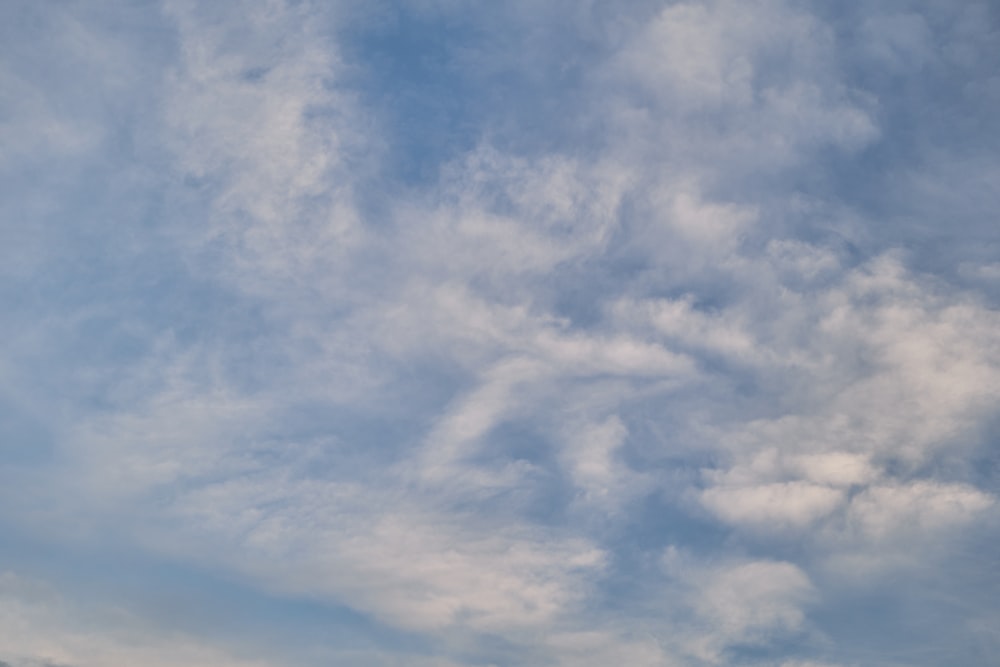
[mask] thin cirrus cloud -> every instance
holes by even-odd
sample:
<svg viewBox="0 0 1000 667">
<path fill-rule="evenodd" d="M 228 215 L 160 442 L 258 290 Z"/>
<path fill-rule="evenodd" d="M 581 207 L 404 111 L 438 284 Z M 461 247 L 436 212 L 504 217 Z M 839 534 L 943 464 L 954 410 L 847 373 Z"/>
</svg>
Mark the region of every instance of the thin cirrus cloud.
<svg viewBox="0 0 1000 667">
<path fill-rule="evenodd" d="M 997 454 L 993 435 L 1000 382 L 996 223 L 998 15 L 988 3 L 662 2 L 298 2 L 237 0 L 206 5 L 192 2 L 9 4 L 2 11 L 2 321 L 6 344 L 0 355 L 0 619 L 0 665 L 156 665 L 608 665 L 987 665 L 996 653 Z"/>
</svg>

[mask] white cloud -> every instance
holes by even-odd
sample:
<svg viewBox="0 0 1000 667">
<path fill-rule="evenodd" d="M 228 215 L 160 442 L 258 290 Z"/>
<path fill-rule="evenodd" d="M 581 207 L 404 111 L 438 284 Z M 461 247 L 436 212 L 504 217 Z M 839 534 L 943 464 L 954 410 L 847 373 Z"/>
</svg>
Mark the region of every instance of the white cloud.
<svg viewBox="0 0 1000 667">
<path fill-rule="evenodd" d="M 710 171 L 740 173 L 745 168 L 767 169 L 791 165 L 818 146 L 833 145 L 852 152 L 870 143 L 880 134 L 869 110 L 872 102 L 843 84 L 836 69 L 835 33 L 815 17 L 786 3 L 775 1 L 743 3 L 721 1 L 704 3 L 675 3 L 664 8 L 623 47 L 608 75 L 616 87 L 629 82 L 640 89 L 618 112 L 619 120 L 648 143 L 650 133 L 674 161 L 687 159 L 686 172 L 691 176 L 704 164 Z M 684 127 L 684 134 L 676 134 L 677 127 Z M 647 113 L 652 105 L 657 114 Z"/>
<path fill-rule="evenodd" d="M 808 577 L 792 563 L 769 561 L 756 561 L 722 568 L 712 573 L 705 588 L 700 591 L 696 607 L 700 617 L 719 629 L 719 633 L 731 641 L 748 642 L 759 641 L 771 634 L 799 630 L 805 619 L 802 606 L 816 595 Z"/>
<path fill-rule="evenodd" d="M 330 41 L 324 40 L 315 25 L 326 17 L 308 8 L 283 2 L 237 2 L 208 9 L 178 0 L 167 4 L 167 14 L 177 22 L 182 60 L 172 73 L 164 95 L 168 145 L 174 154 L 179 176 L 210 193 L 212 214 L 206 224 L 184 224 L 185 242 L 223 243 L 227 251 L 214 258 L 230 264 L 213 267 L 216 274 L 229 274 L 243 289 L 274 291 L 290 297 L 288 289 L 321 279 L 334 261 L 358 242 L 359 226 L 352 191 L 363 171 L 360 146 L 375 152 L 378 143 L 361 139 L 365 123 L 357 114 L 352 96 L 337 85 L 343 69 Z M 205 252 L 199 243 L 192 250 Z"/>
<path fill-rule="evenodd" d="M 702 492 L 700 499 L 707 509 L 727 523 L 743 524 L 762 529 L 781 529 L 787 527 L 803 528 L 828 515 L 844 503 L 845 495 L 842 491 L 830 487 L 798 481 L 747 486 L 714 486 Z"/>
<path fill-rule="evenodd" d="M 869 457 L 863 454 L 840 452 L 831 452 L 822 454 L 806 455 L 795 458 L 790 462 L 793 467 L 801 471 L 802 475 L 811 481 L 838 487 L 844 487 L 865 484 L 871 481 L 877 476 L 877 472 L 870 463 Z"/>
<path fill-rule="evenodd" d="M 148 551 L 189 562 L 233 570 L 278 593 L 347 604 L 395 626 L 432 630 L 452 626 L 500 630 L 541 623 L 567 612 L 585 595 L 591 578 L 605 566 L 603 550 L 585 539 L 542 531 L 517 517 L 516 507 L 473 513 L 459 509 L 463 503 L 478 503 L 494 495 L 531 489 L 526 468 L 514 465 L 498 470 L 463 459 L 472 453 L 468 445 L 493 424 L 495 404 L 485 395 L 473 395 L 428 436 L 427 447 L 386 470 L 342 470 L 336 441 L 274 441 L 259 435 L 281 410 L 277 401 L 239 397 L 211 388 L 180 385 L 154 397 L 148 409 L 98 421 L 74 443 L 72 485 L 85 493 L 80 503 L 54 517 L 91 542 L 110 527 L 86 518 L 93 514 L 116 517 L 117 530 L 127 523 L 132 540 Z"/>
<path fill-rule="evenodd" d="M 849 521 L 868 537 L 879 540 L 917 535 L 926 538 L 938 532 L 959 529 L 996 504 L 995 498 L 968 485 L 927 481 L 916 481 L 908 484 L 874 485 L 852 499 L 849 514 Z"/>
<path fill-rule="evenodd" d="M 32 667 L 39 664 L 65 664 L 77 667 L 124 667 L 139 664 L 161 667 L 188 665 L 192 667 L 265 667 L 276 664 L 264 659 L 242 658 L 231 648 L 210 645 L 198 639 L 178 633 L 165 635 L 157 628 L 148 626 L 143 620 L 127 610 L 93 602 L 83 609 L 67 600 L 46 583 L 4 571 L 0 577 L 0 657 L 16 667 Z"/>
<path fill-rule="evenodd" d="M 589 422 L 564 427 L 563 442 L 560 455 L 578 491 L 582 512 L 588 515 L 596 509 L 614 514 L 621 511 L 621 505 L 628 500 L 648 492 L 655 482 L 648 475 L 630 468 L 622 458 L 622 449 L 628 436 L 628 429 L 618 416 L 612 416 L 600 422 Z M 568 415 L 563 419 L 573 419 Z"/>
<path fill-rule="evenodd" d="M 504 518 L 447 511 L 447 496 L 400 492 L 405 481 L 387 477 L 373 482 L 386 488 L 381 492 L 357 485 L 318 481 L 297 481 L 269 475 L 256 479 L 241 479 L 206 486 L 180 497 L 167 515 L 182 524 L 186 545 L 199 545 L 196 553 L 164 544 L 165 535 L 149 535 L 158 550 L 172 550 L 180 556 L 234 567 L 281 593 L 346 603 L 394 625 L 411 629 L 438 630 L 453 626 L 502 632 L 547 622 L 570 609 L 586 592 L 587 580 L 603 566 L 604 554 L 588 542 L 550 535 Z"/>
<path fill-rule="evenodd" d="M 690 555 L 670 546 L 664 554 L 663 568 L 674 584 L 664 592 L 680 598 L 684 605 L 672 604 L 672 614 L 675 625 L 667 635 L 671 651 L 686 663 L 725 664 L 727 651 L 736 646 L 765 646 L 779 638 L 788 638 L 807 631 L 806 608 L 817 601 L 819 592 L 804 571 L 794 564 L 786 561 L 733 559 L 720 563 L 699 562 Z"/>
<path fill-rule="evenodd" d="M 753 101 L 753 67 L 747 56 L 748 46 L 752 49 L 761 37 L 756 31 L 760 26 L 758 12 L 742 10 L 732 5 L 726 8 L 688 3 L 681 3 L 664 8 L 638 39 L 627 47 L 622 57 L 624 65 L 652 90 L 682 104 L 694 106 L 692 110 L 722 104 L 746 105 Z"/>
<path fill-rule="evenodd" d="M 556 664 L 571 667 L 600 667 L 616 662 L 620 662 L 638 667 L 671 667 L 684 664 L 676 658 L 664 653 L 663 648 L 653 637 L 626 637 L 610 632 L 597 630 L 593 631 L 555 634 L 545 640 L 546 647 L 555 655 Z"/>
</svg>

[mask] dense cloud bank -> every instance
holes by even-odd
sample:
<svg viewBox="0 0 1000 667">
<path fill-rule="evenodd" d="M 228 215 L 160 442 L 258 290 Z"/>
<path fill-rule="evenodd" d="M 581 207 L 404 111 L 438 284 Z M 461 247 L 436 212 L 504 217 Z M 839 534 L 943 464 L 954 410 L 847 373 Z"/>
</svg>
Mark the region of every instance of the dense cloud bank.
<svg viewBox="0 0 1000 667">
<path fill-rule="evenodd" d="M 528 665 L 987 666 L 1000 648 L 997 398 L 1000 393 L 1000 119 L 1000 14 L 989 2 L 567 1 L 472 3 L 463 0 L 7 3 L 1 11 L 0 316 L 5 336 L 0 372 L 0 667 L 359 665 L 437 667 Z"/>
</svg>

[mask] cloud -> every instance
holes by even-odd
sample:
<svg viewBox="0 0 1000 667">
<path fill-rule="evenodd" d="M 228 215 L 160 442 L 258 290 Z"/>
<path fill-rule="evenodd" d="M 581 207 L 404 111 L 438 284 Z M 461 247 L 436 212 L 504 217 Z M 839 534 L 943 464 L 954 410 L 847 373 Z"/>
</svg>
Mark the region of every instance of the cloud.
<svg viewBox="0 0 1000 667">
<path fill-rule="evenodd" d="M 662 8 L 617 55 L 612 72 L 617 84 L 623 81 L 637 85 L 642 94 L 633 97 L 630 104 L 656 110 L 657 114 L 620 114 L 621 119 L 652 133 L 674 159 L 684 156 L 691 160 L 689 171 L 706 164 L 709 169 L 740 173 L 744 168 L 771 169 L 790 165 L 820 145 L 832 145 L 852 152 L 876 140 L 879 130 L 868 108 L 871 101 L 839 80 L 835 62 L 835 37 L 830 28 L 808 13 L 781 2 L 737 3 L 675 3 Z M 655 127 L 672 128 L 678 122 L 686 128 L 686 136 L 662 135 Z M 729 159 L 717 161 L 726 153 Z"/>
<path fill-rule="evenodd" d="M 102 605 L 88 607 L 86 613 L 43 582 L 4 572 L 0 577 L 0 587 L 3 591 L 3 602 L 0 606 L 0 648 L 16 667 L 42 667 L 60 665 L 71 665 L 83 667 L 102 665 L 113 667 L 139 663 L 160 666 L 183 664 L 194 665 L 221 665 L 236 667 L 262 667 L 271 663 L 257 659 L 240 659 L 234 652 L 201 643 L 190 637 L 162 637 L 126 611 Z"/>
<path fill-rule="evenodd" d="M 903 485 L 880 485 L 871 487 L 851 501 L 850 519 L 865 534 L 877 539 L 910 533 L 922 534 L 956 528 L 974 520 L 976 516 L 994 505 L 997 499 L 971 486 L 962 484 L 947 484 L 928 481 L 918 481 Z"/>
<path fill-rule="evenodd" d="M 279 290 L 285 299 L 304 281 L 323 281 L 328 266 L 357 243 L 360 232 L 353 190 L 364 168 L 363 151 L 377 152 L 377 144 L 363 140 L 364 121 L 356 114 L 352 94 L 337 83 L 343 69 L 338 55 L 316 26 L 326 15 L 287 3 L 230 3 L 208 10 L 183 2 L 170 2 L 165 9 L 177 26 L 180 60 L 170 71 L 164 91 L 166 136 L 181 196 L 207 199 L 210 217 L 203 223 L 184 227 L 183 243 L 197 242 L 191 250 L 200 255 L 221 244 L 225 251 L 209 255 L 220 264 L 214 271 L 228 276 L 244 290 Z"/>
<path fill-rule="evenodd" d="M 607 664 L 609 660 L 626 660 L 630 665 L 645 666 L 677 665 L 682 664 L 664 653 L 660 644 L 651 638 L 623 639 L 613 633 L 602 631 L 563 633 L 554 635 L 546 640 L 547 647 L 556 655 L 560 665 L 570 665 L 597 666 Z"/>
<path fill-rule="evenodd" d="M 949 634 L 952 663 L 977 664 L 961 638 L 982 637 L 996 606 L 968 593 L 993 585 L 985 566 L 950 567 L 947 559 L 995 551 L 996 467 L 991 443 L 1000 379 L 992 176 L 996 171 L 992 15 L 981 6 L 833 7 L 807 2 L 464 3 L 317 3 L 242 0 L 207 6 L 180 1 L 137 7 L 6 10 L 26 32 L 3 40 L 5 172 L 4 315 L 10 343 L 0 355 L 0 419 L 12 422 L 0 451 L 0 528 L 13 536 L 0 557 L 11 571 L 0 654 L 16 667 L 47 659 L 77 665 L 153 664 L 568 665 L 855 664 L 866 641 L 878 656 L 912 654 Z M 152 572 L 169 564 L 178 579 L 215 582 L 231 609 L 259 599 L 246 628 L 179 631 L 140 592 L 100 593 L 92 604 L 79 586 L 23 583 L 32 578 L 66 583 L 81 553 L 124 568 L 156 592 L 173 585 Z M 890 633 L 895 613 L 872 619 L 878 642 L 844 620 L 872 613 L 866 590 L 922 619 L 920 595 L 963 598 L 953 621 L 905 642 Z M 367 644 L 343 648 L 326 634 L 286 637 L 255 631 L 278 617 L 366 631 Z"/>
<path fill-rule="evenodd" d="M 818 599 L 818 592 L 806 573 L 794 564 L 785 561 L 741 559 L 715 564 L 701 562 L 672 546 L 663 553 L 662 564 L 665 572 L 674 582 L 669 591 L 683 600 L 679 615 L 675 612 L 676 624 L 669 636 L 674 653 L 684 661 L 700 664 L 725 664 L 734 650 L 749 646 L 766 646 L 778 638 L 791 638 L 806 631 L 806 609 Z"/>
<path fill-rule="evenodd" d="M 803 482 L 785 482 L 741 487 L 713 487 L 701 493 L 701 502 L 714 514 L 724 521 L 735 524 L 748 524 L 766 528 L 780 528 L 786 526 L 802 528 L 830 514 L 844 502 L 845 496 L 842 491 L 825 486 Z"/>
<path fill-rule="evenodd" d="M 765 633 L 795 630 L 805 621 L 801 606 L 813 594 L 813 588 L 807 577 L 792 564 L 779 562 L 752 562 L 723 569 L 712 574 L 709 585 L 702 591 L 696 607 L 699 616 L 720 629 L 720 634 L 737 641 L 753 641 Z"/>
</svg>

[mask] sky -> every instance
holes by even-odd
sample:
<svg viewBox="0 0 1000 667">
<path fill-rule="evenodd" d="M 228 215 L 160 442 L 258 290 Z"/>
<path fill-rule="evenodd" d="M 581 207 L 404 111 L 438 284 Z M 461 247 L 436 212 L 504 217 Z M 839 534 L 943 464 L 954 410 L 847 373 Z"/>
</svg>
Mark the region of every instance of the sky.
<svg viewBox="0 0 1000 667">
<path fill-rule="evenodd" d="M 1000 5 L 974 0 L 329 0 L 7 0 L 0 12 L 0 667 L 607 667 L 988 667 L 1000 650 L 1000 142 Z"/>
</svg>

